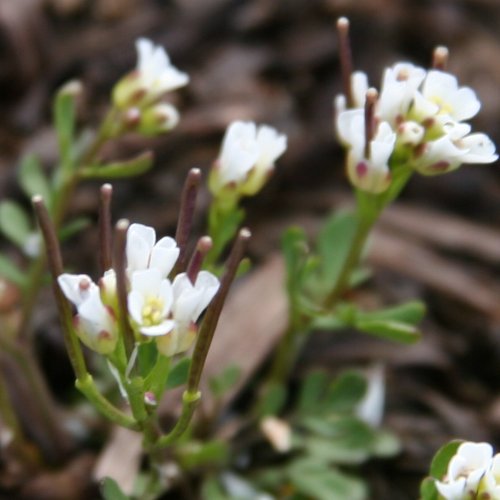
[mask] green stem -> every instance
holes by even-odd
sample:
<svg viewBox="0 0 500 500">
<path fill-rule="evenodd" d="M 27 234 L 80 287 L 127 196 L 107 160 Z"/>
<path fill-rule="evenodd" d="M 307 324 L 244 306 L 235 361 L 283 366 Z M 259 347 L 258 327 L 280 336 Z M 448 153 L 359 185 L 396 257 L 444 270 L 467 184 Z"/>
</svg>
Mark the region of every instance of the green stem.
<svg viewBox="0 0 500 500">
<path fill-rule="evenodd" d="M 92 377 L 89 373 L 85 377 L 77 379 L 75 383 L 78 390 L 83 393 L 90 402 L 109 420 L 128 429 L 139 431 L 141 426 L 132 418 L 111 404 L 99 391 L 96 387 Z"/>
<path fill-rule="evenodd" d="M 183 395 L 183 405 L 181 414 L 176 424 L 170 432 L 158 439 L 156 443 L 152 447 L 153 450 L 157 450 L 168 446 L 174 443 L 178 438 L 182 436 L 187 429 L 192 418 L 194 412 L 201 398 L 201 391 L 191 392 L 187 390 Z"/>
</svg>

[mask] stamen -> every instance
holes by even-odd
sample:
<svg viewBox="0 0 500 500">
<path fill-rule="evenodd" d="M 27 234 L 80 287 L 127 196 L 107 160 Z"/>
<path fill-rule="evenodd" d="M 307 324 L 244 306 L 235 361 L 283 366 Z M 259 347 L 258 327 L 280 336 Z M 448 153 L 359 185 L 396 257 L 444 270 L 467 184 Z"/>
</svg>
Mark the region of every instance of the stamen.
<svg viewBox="0 0 500 500">
<path fill-rule="evenodd" d="M 347 108 L 352 108 L 354 105 L 351 82 L 351 76 L 353 71 L 352 54 L 349 33 L 349 22 L 347 18 L 342 17 L 337 20 L 337 30 L 339 45 L 339 56 L 343 90 L 347 103 Z"/>
<path fill-rule="evenodd" d="M 366 94 L 365 113 L 365 156 L 368 160 L 370 157 L 370 143 L 373 138 L 375 134 L 376 127 L 375 114 L 375 108 L 378 98 L 378 93 L 376 89 L 372 88 L 369 88 Z"/>
<path fill-rule="evenodd" d="M 202 266 L 205 255 L 209 252 L 212 247 L 212 239 L 208 236 L 202 236 L 198 241 L 196 249 L 192 257 L 187 269 L 187 275 L 193 285 L 194 285 L 198 274 Z"/>
<path fill-rule="evenodd" d="M 449 57 L 449 52 L 446 46 L 438 46 L 433 50 L 432 65 L 433 69 L 444 71 L 446 70 L 447 65 Z"/>
</svg>

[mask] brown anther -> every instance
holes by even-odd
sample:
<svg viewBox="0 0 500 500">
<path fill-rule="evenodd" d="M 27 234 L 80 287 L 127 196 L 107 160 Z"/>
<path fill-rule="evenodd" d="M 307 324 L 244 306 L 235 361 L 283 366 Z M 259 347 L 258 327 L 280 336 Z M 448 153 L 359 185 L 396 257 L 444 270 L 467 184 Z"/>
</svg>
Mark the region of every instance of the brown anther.
<svg viewBox="0 0 500 500">
<path fill-rule="evenodd" d="M 79 282 L 78 286 L 81 291 L 85 291 L 89 289 L 91 284 L 90 280 L 86 278 L 82 278 Z"/>
</svg>

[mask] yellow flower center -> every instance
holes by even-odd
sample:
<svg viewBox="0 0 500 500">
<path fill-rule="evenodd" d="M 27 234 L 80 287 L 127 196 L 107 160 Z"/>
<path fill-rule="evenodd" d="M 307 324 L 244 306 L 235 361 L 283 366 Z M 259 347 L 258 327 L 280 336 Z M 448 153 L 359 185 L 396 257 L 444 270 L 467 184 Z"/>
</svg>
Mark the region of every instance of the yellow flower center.
<svg viewBox="0 0 500 500">
<path fill-rule="evenodd" d="M 144 305 L 142 309 L 142 317 L 144 326 L 150 326 L 160 324 L 163 318 L 163 314 L 162 313 L 164 304 L 163 299 L 156 296 L 148 296 L 145 301 Z"/>
<path fill-rule="evenodd" d="M 429 99 L 433 102 L 439 107 L 439 111 L 438 114 L 446 114 L 451 115 L 453 112 L 453 107 L 448 103 L 444 101 L 441 97 L 437 96 L 433 96 Z"/>
</svg>

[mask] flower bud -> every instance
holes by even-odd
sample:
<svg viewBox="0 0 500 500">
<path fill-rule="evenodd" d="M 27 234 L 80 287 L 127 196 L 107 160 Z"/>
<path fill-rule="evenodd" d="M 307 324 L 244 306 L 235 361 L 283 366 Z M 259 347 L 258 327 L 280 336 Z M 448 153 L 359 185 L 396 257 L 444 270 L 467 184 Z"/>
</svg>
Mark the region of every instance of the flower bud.
<svg viewBox="0 0 500 500">
<path fill-rule="evenodd" d="M 140 122 L 137 131 L 141 134 L 147 136 L 155 136 L 169 131 L 177 125 L 179 121 L 179 113 L 175 107 L 166 103 L 160 103 L 145 109 L 141 114 Z"/>
</svg>

